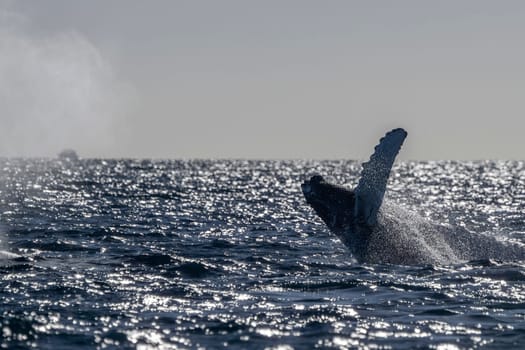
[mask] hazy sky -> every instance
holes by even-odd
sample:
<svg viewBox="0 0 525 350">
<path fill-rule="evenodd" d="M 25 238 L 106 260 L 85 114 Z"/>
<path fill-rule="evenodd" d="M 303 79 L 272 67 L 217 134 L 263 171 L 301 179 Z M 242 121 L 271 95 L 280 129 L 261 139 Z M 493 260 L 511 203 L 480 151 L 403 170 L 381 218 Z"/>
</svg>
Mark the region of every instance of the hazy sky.
<svg viewBox="0 0 525 350">
<path fill-rule="evenodd" d="M 394 127 L 405 127 L 410 133 L 402 153 L 402 159 L 525 159 L 525 1 L 443 1 L 330 1 L 246 0 L 130 1 L 92 0 L 0 1 L 0 155 L 52 156 L 64 148 L 73 147 L 84 157 L 225 158 L 367 158 L 381 134 Z"/>
</svg>

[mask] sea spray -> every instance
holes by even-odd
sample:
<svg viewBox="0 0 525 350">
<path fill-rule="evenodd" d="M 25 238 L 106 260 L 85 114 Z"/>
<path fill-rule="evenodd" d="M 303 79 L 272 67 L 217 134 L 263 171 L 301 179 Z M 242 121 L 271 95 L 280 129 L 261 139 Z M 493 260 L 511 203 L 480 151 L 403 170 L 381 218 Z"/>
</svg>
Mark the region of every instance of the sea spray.
<svg viewBox="0 0 525 350">
<path fill-rule="evenodd" d="M 0 226 L 0 264 L 3 265 L 7 260 L 12 259 L 19 258 L 20 256 L 14 253 L 10 252 L 9 253 L 9 249 L 6 237 L 3 231 Z"/>
<path fill-rule="evenodd" d="M 525 247 L 522 243 L 504 239 L 506 235 L 502 234 L 501 238 L 496 234 L 485 232 L 474 232 L 460 226 L 436 222 L 389 200 L 386 199 L 380 212 L 378 228 L 373 232 L 369 248 L 368 261 L 377 263 L 420 264 L 424 263 L 445 265 L 454 264 L 466 261 L 492 259 L 521 261 L 525 259 Z"/>
<path fill-rule="evenodd" d="M 379 214 L 378 222 L 378 226 L 372 233 L 369 248 L 368 261 L 379 263 L 414 264 L 446 264 L 455 263 L 459 261 L 458 257 L 449 245 L 439 227 L 427 219 L 401 206 L 397 205 L 389 200 L 385 200 Z"/>
</svg>

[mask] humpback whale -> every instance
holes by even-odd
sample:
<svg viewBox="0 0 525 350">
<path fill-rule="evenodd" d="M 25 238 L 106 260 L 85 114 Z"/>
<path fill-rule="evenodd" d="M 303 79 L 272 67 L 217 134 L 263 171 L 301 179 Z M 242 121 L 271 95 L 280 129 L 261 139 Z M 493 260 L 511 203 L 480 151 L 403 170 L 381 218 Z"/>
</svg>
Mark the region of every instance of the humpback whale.
<svg viewBox="0 0 525 350">
<path fill-rule="evenodd" d="M 321 175 L 316 175 L 303 183 L 301 187 L 306 200 L 333 233 L 337 235 L 359 261 L 364 261 L 367 257 L 366 253 L 370 242 L 370 237 L 377 223 L 377 216 L 383 200 L 389 175 L 395 159 L 407 135 L 406 131 L 400 127 L 389 132 L 381 139 L 369 161 L 364 163 L 360 179 L 354 191 L 326 182 Z"/>
<path fill-rule="evenodd" d="M 388 203 L 386 210 L 381 210 L 389 176 L 396 157 L 408 133 L 400 127 L 387 133 L 379 142 L 369 160 L 363 164 L 358 185 L 352 190 L 328 182 L 320 175 L 315 175 L 300 185 L 307 202 L 328 227 L 349 249 L 358 262 L 399 264 L 408 265 L 427 263 L 455 263 L 466 260 L 493 259 L 525 260 L 525 250 L 523 245 L 508 245 L 485 235 L 472 233 L 460 227 L 451 228 L 444 225 L 436 225 L 414 214 Z"/>
</svg>

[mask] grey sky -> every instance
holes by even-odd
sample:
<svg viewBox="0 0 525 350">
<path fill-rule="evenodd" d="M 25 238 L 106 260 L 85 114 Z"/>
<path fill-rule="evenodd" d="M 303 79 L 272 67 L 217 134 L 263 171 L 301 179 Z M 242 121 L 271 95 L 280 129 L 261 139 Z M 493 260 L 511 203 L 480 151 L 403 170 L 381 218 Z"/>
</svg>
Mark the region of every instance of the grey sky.
<svg viewBox="0 0 525 350">
<path fill-rule="evenodd" d="M 180 158 L 367 158 L 381 134 L 394 127 L 405 127 L 410 134 L 401 156 L 406 159 L 525 159 L 525 44 L 525 1 L 286 1 L 211 1 L 67 1 L 1 1 L 1 45 L 0 74 L 9 76 L 0 85 L 1 155 L 54 155 L 64 147 L 75 147 L 82 156 Z"/>
</svg>

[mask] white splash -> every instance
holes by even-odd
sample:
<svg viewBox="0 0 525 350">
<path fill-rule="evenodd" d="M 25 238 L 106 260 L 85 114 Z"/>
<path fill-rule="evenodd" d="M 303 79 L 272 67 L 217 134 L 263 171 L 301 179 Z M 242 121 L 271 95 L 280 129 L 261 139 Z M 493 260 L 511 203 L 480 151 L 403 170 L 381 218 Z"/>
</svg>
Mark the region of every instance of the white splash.
<svg viewBox="0 0 525 350">
<path fill-rule="evenodd" d="M 380 211 L 379 222 L 377 229 L 373 231 L 369 245 L 367 261 L 378 263 L 390 263 L 407 265 L 420 264 L 435 264 L 446 265 L 459 263 L 464 261 L 493 259 L 507 261 L 523 261 L 525 257 L 525 247 L 521 244 L 506 241 L 495 234 L 472 232 L 460 227 L 436 223 L 405 208 L 389 201 L 385 201 Z"/>
<path fill-rule="evenodd" d="M 6 260 L 13 259 L 21 257 L 20 256 L 14 253 L 12 253 L 7 250 L 8 248 L 7 240 L 3 231 L 0 231 L 0 262 L 4 262 Z"/>
<path fill-rule="evenodd" d="M 415 213 L 410 211 L 389 201 L 385 201 L 380 211 L 378 228 L 372 234 L 369 249 L 370 254 L 367 260 L 374 262 L 384 262 L 400 264 L 417 264 L 426 263 L 433 264 L 437 263 L 440 264 L 455 263 L 460 261 L 453 250 L 448 244 L 444 235 L 435 224 Z"/>
</svg>

